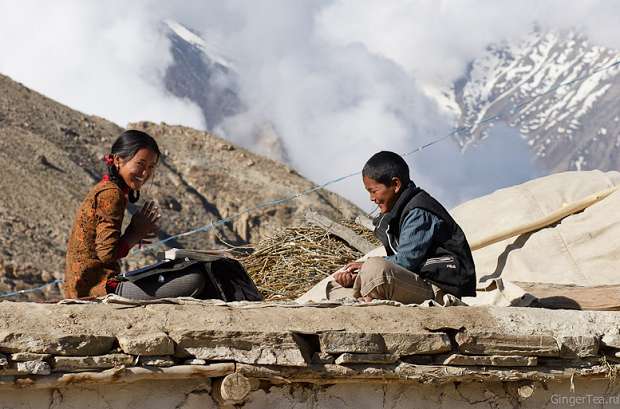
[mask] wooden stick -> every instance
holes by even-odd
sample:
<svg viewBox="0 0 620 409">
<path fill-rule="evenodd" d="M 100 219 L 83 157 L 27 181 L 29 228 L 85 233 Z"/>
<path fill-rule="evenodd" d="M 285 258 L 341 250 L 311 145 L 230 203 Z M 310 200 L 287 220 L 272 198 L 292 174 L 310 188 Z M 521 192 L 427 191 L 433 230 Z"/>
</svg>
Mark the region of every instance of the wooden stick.
<svg viewBox="0 0 620 409">
<path fill-rule="evenodd" d="M 221 383 L 219 383 L 219 393 L 224 401 L 239 402 L 243 401 L 248 396 L 251 391 L 251 385 L 250 380 L 240 373 L 234 373 L 228 375 L 222 379 Z"/>
<path fill-rule="evenodd" d="M 354 248 L 365 254 L 374 249 L 376 246 L 372 244 L 356 233 L 351 229 L 331 220 L 328 218 L 312 211 L 307 211 L 305 215 L 306 220 L 311 223 L 325 229 L 330 233 L 342 239 Z"/>
<path fill-rule="evenodd" d="M 28 388 L 43 389 L 66 387 L 72 384 L 97 384 L 130 383 L 146 380 L 164 380 L 221 377 L 235 372 L 235 363 L 215 363 L 207 365 L 182 365 L 166 368 L 124 367 L 108 369 L 101 372 L 59 373 L 46 376 L 34 376 L 16 379 L 12 382 L 0 382 L 0 389 Z"/>
<path fill-rule="evenodd" d="M 569 367 L 561 368 L 531 367 L 502 369 L 498 368 L 432 365 L 418 365 L 403 363 L 387 365 L 349 365 L 345 366 L 335 365 L 313 365 L 309 367 L 281 367 L 244 364 L 237 364 L 237 371 L 250 378 L 264 379 L 274 383 L 282 383 L 286 384 L 302 382 L 315 384 L 370 383 L 415 383 L 419 382 L 437 384 L 442 384 L 456 382 L 495 382 L 528 380 L 546 382 L 553 381 L 568 380 L 574 377 L 595 378 L 601 379 L 609 377 L 610 372 L 620 370 L 620 365 L 599 365 L 587 368 L 577 368 Z"/>
<path fill-rule="evenodd" d="M 481 240 L 471 243 L 470 247 L 472 251 L 478 250 L 485 247 L 512 237 L 531 232 L 548 226 L 566 217 L 583 210 L 588 207 L 600 201 L 620 189 L 620 185 L 609 189 L 593 194 L 573 203 L 568 204 L 546 216 L 532 222 L 512 228 L 507 230 L 490 236 Z"/>
</svg>

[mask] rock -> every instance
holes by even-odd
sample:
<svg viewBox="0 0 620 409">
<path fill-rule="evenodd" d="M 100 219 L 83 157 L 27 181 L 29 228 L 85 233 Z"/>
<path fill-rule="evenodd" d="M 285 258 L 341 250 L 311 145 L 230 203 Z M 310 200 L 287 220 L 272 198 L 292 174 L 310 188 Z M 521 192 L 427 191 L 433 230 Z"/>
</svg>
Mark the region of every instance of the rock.
<svg viewBox="0 0 620 409">
<path fill-rule="evenodd" d="M 576 357 L 580 358 L 597 356 L 599 348 L 599 338 L 592 336 L 565 336 L 557 338 L 560 345 L 560 357 L 565 358 L 572 358 Z"/>
<path fill-rule="evenodd" d="M 559 356 L 560 350 L 557 342 L 552 336 L 544 335 L 519 335 L 497 334 L 469 334 L 460 332 L 456 336 L 456 341 L 459 347 L 459 351 L 466 354 L 483 355 L 502 355 L 543 356 L 548 357 Z"/>
<path fill-rule="evenodd" d="M 334 356 L 330 354 L 322 352 L 315 352 L 313 355 L 312 359 L 312 363 L 317 364 L 333 364 L 335 360 Z"/>
<path fill-rule="evenodd" d="M 394 355 L 390 354 L 363 354 L 343 353 L 335 360 L 335 364 L 341 365 L 344 364 L 362 364 L 366 363 L 373 364 L 389 364 L 394 363 L 398 361 L 398 357 Z"/>
<path fill-rule="evenodd" d="M 53 355 L 49 354 L 43 354 L 24 352 L 19 352 L 21 353 L 17 353 L 11 354 L 11 360 L 16 362 L 35 361 L 43 361 L 48 359 Z"/>
<path fill-rule="evenodd" d="M 138 365 L 143 366 L 168 367 L 175 366 L 175 360 L 170 356 L 141 356 L 138 361 Z"/>
<path fill-rule="evenodd" d="M 620 349 L 620 333 L 614 333 L 616 334 L 608 333 L 602 337 L 602 343 L 606 346 L 612 348 Z"/>
<path fill-rule="evenodd" d="M 24 362 L 14 362 L 9 364 L 9 366 L 0 369 L 0 376 L 4 376 L 25 375 L 49 375 L 51 371 L 49 363 L 42 361 L 28 361 Z"/>
<path fill-rule="evenodd" d="M 410 356 L 400 357 L 400 361 L 406 363 L 416 365 L 434 365 L 436 360 L 434 355 L 408 355 Z"/>
<path fill-rule="evenodd" d="M 0 368 L 2 368 L 8 366 L 8 360 L 6 356 L 4 354 L 0 353 Z"/>
<path fill-rule="evenodd" d="M 444 333 L 422 333 L 418 334 L 400 333 L 387 333 L 382 335 L 386 346 L 387 352 L 401 356 L 424 354 L 435 354 L 447 352 L 452 350 L 452 346 L 448 335 Z"/>
<path fill-rule="evenodd" d="M 538 362 L 537 357 L 515 356 L 477 356 L 456 354 L 452 354 L 438 363 L 443 365 L 464 366 L 536 366 Z"/>
<path fill-rule="evenodd" d="M 36 375 L 47 375 L 51 374 L 51 369 L 50 364 L 41 360 L 32 360 L 34 361 L 17 362 L 16 366 L 19 373 L 24 373 Z"/>
<path fill-rule="evenodd" d="M 194 359 L 188 359 L 184 361 L 184 364 L 187 365 L 206 365 L 207 363 L 207 361 L 202 359 L 198 359 L 192 358 Z"/>
<path fill-rule="evenodd" d="M 67 372 L 94 369 L 104 369 L 122 366 L 130 366 L 134 364 L 135 357 L 124 354 L 109 354 L 105 355 L 84 357 L 68 356 L 57 356 L 53 358 L 53 370 L 56 372 Z"/>
<path fill-rule="evenodd" d="M 93 335 L 64 335 L 42 334 L 30 333 L 26 334 L 7 331 L 0 331 L 0 349 L 7 352 L 27 352 L 43 354 L 65 355 L 78 356 L 101 355 L 111 351 L 116 337 Z"/>
<path fill-rule="evenodd" d="M 580 358 L 569 358 L 565 357 L 561 358 L 560 357 L 556 358 L 539 358 L 539 366 L 547 368 L 564 368 L 568 367 L 573 368 L 590 368 L 596 366 L 600 366 L 602 363 L 601 357 L 593 357 L 588 359 Z"/>
<path fill-rule="evenodd" d="M 289 332 L 202 331 L 189 331 L 181 333 L 171 333 L 170 335 L 177 345 L 175 356 L 191 356 L 209 361 L 214 360 L 229 360 L 251 364 L 297 366 L 305 366 L 310 360 L 310 352 L 306 343 L 298 336 Z"/>
<path fill-rule="evenodd" d="M 160 333 L 132 334 L 124 334 L 117 337 L 121 350 L 127 354 L 145 356 L 152 356 L 173 355 L 175 350 L 173 340 L 166 334 L 162 332 Z"/>
<path fill-rule="evenodd" d="M 354 333 L 334 331 L 330 331 L 320 335 L 319 339 L 321 347 L 321 351 L 334 354 L 341 353 L 389 353 L 399 356 L 403 356 L 421 354 L 436 354 L 450 351 L 452 348 L 448 335 L 444 333 L 396 333 L 374 334 Z"/>
<path fill-rule="evenodd" d="M 348 353 L 371 353 L 380 354 L 386 352 L 386 344 L 381 334 L 337 331 L 328 331 L 320 334 L 319 337 L 320 348 L 321 352 L 333 354 Z"/>
</svg>

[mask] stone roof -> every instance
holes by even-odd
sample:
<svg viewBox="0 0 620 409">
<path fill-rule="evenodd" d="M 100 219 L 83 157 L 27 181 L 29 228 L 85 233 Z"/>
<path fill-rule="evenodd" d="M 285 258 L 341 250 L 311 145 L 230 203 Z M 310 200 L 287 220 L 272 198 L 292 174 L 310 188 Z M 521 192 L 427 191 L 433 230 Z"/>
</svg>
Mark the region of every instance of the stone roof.
<svg viewBox="0 0 620 409">
<path fill-rule="evenodd" d="M 109 296 L 101 302 L 48 304 L 0 302 L 0 388 L 33 387 L 49 388 L 78 383 L 112 383 L 151 379 L 213 378 L 234 374 L 245 379 L 267 379 L 273 383 L 284 382 L 334 383 L 345 382 L 408 382 L 443 383 L 457 381 L 498 381 L 571 379 L 575 377 L 598 378 L 613 377 L 620 366 L 620 312 L 551 310 L 528 308 L 476 307 L 413 307 L 383 303 L 343 305 L 327 303 L 302 306 L 284 303 L 233 303 L 179 299 L 140 303 Z"/>
</svg>

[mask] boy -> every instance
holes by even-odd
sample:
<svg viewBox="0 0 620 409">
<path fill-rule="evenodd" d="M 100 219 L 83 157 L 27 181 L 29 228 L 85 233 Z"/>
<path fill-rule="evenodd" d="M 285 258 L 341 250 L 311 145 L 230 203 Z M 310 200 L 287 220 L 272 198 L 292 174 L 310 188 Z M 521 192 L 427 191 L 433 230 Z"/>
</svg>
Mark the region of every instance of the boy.
<svg viewBox="0 0 620 409">
<path fill-rule="evenodd" d="M 448 293 L 458 297 L 475 295 L 476 278 L 473 259 L 464 233 L 442 205 L 410 180 L 408 166 L 402 157 L 393 152 L 381 151 L 372 156 L 365 165 L 362 172 L 364 186 L 370 195 L 370 199 L 379 206 L 381 214 L 374 221 L 376 235 L 386 249 L 387 257 L 372 257 L 362 263 L 358 262 L 349 263 L 333 275 L 334 280 L 328 286 L 328 298 L 333 299 L 351 296 L 351 290 L 345 290 L 353 287 L 353 297 L 369 301 L 376 299 L 394 300 L 404 303 L 420 303 L 431 298 L 441 302 L 444 294 Z"/>
</svg>

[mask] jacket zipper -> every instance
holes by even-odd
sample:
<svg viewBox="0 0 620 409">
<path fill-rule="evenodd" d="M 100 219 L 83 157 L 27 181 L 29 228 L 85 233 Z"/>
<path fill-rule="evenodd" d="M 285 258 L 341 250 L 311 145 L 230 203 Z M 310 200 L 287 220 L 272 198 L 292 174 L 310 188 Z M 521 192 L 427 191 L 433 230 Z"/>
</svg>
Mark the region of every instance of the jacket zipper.
<svg viewBox="0 0 620 409">
<path fill-rule="evenodd" d="M 393 247 L 390 239 L 389 230 L 390 225 L 388 224 L 386 231 L 386 235 L 388 240 L 388 244 L 390 248 L 391 248 L 394 253 L 394 254 L 398 254 L 397 250 Z"/>
</svg>

